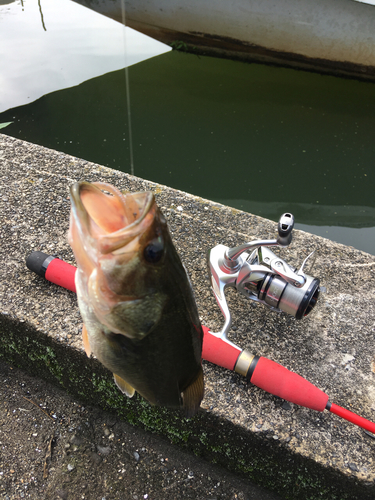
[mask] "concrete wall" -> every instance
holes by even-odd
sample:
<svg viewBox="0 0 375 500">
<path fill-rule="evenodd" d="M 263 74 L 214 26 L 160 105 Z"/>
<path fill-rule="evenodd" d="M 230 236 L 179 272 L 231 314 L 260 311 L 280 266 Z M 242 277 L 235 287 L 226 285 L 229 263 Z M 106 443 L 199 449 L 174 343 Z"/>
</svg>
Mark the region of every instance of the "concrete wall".
<svg viewBox="0 0 375 500">
<path fill-rule="evenodd" d="M 208 1 L 194 0 L 187 2 L 180 0 L 139 0 L 125 2 L 125 16 L 127 25 L 165 42 L 184 41 L 190 48 L 195 47 L 208 52 L 232 57 L 278 63 L 300 67 L 360 76 L 375 79 L 375 6 L 352 0 L 239 0 L 228 2 L 221 0 Z M 75 0 L 80 3 L 122 22 L 122 0 Z"/>
<path fill-rule="evenodd" d="M 101 180 L 129 190 L 152 190 L 168 221 L 172 237 L 191 277 L 202 322 L 214 331 L 222 326 L 222 317 L 211 293 L 205 259 L 207 250 L 219 243 L 234 245 L 257 238 L 267 238 L 275 232 L 275 223 L 178 191 L 0 134 L 0 212 L 1 216 L 0 303 L 0 357 L 34 374 L 49 379 L 82 399 L 114 411 L 128 422 L 165 436 L 177 445 L 185 447 L 289 498 L 375 498 L 375 439 L 360 429 L 328 412 L 320 413 L 289 404 L 250 385 L 238 375 L 204 362 L 206 390 L 201 412 L 191 420 L 183 419 L 180 413 L 152 407 L 138 396 L 130 400 L 120 394 L 113 383 L 111 376 L 96 360 L 85 357 L 80 336 L 81 320 L 74 294 L 45 281 L 25 268 L 25 259 L 33 250 L 42 250 L 74 263 L 66 237 L 69 221 L 68 188 L 76 180 Z M 253 305 L 233 292 L 228 294 L 228 302 L 233 315 L 233 326 L 230 336 L 237 344 L 274 360 L 302 375 L 330 395 L 331 401 L 358 413 L 371 420 L 375 420 L 374 334 L 375 330 L 375 257 L 357 250 L 297 230 L 291 247 L 280 252 L 286 260 L 297 265 L 314 249 L 318 251 L 314 275 L 320 278 L 327 290 L 310 316 L 302 321 L 273 313 L 260 306 Z"/>
</svg>

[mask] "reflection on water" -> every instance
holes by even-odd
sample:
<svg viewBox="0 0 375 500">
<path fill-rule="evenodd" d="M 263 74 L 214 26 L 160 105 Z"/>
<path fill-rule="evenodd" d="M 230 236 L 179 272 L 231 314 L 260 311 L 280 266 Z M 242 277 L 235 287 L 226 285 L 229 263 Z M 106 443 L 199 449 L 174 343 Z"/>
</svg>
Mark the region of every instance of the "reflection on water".
<svg viewBox="0 0 375 500">
<path fill-rule="evenodd" d="M 170 50 L 167 46 L 90 10 L 69 0 L 33 0 L 12 2 L 0 0 L 0 59 L 1 63 L 0 80 L 0 111 L 31 102 L 50 92 L 77 85 L 88 79 L 128 66 Z"/>
<path fill-rule="evenodd" d="M 133 66 L 129 69 L 135 175 L 140 176 L 277 220 L 281 212 L 292 211 L 298 224 L 328 237 L 367 251 L 374 254 L 375 200 L 374 194 L 375 160 L 374 124 L 375 108 L 375 84 L 286 69 L 172 52 Z M 68 89 L 48 94 L 30 105 L 18 107 L 0 115 L 0 122 L 15 121 L 4 130 L 11 135 L 124 171 L 130 171 L 126 96 L 123 71 L 115 71 Z M 362 240 L 356 237 L 360 230 Z"/>
</svg>

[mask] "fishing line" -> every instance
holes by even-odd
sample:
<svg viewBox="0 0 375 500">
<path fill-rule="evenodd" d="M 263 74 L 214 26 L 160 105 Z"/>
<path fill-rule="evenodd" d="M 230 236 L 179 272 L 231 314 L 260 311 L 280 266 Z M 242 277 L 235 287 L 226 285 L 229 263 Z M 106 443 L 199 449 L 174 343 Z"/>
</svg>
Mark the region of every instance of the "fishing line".
<svg viewBox="0 0 375 500">
<path fill-rule="evenodd" d="M 44 31 L 47 31 L 44 21 L 44 19 L 41 5 L 40 0 L 38 0 L 38 4 L 41 17 L 41 21 Z M 23 8 L 23 4 L 22 2 L 22 6 Z"/>
<path fill-rule="evenodd" d="M 126 37 L 126 27 L 125 4 L 125 0 L 121 0 L 122 19 L 122 23 L 124 26 L 124 33 L 123 37 L 124 43 L 125 75 L 125 88 L 126 92 L 127 112 L 129 136 L 129 147 L 130 159 L 131 175 L 134 175 L 134 160 L 133 151 L 132 128 L 131 116 L 130 95 L 129 77 L 128 66 L 127 48 Z"/>
</svg>

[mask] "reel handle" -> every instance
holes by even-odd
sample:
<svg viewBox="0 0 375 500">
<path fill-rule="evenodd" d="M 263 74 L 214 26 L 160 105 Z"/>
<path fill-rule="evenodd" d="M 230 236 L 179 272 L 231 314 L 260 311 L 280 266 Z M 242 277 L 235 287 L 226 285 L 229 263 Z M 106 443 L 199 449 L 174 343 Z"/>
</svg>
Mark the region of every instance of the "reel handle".
<svg viewBox="0 0 375 500">
<path fill-rule="evenodd" d="M 277 241 L 279 245 L 284 247 L 289 245 L 292 240 L 292 233 L 294 226 L 294 216 L 290 213 L 284 213 L 280 218 L 278 224 L 278 236 Z"/>
</svg>

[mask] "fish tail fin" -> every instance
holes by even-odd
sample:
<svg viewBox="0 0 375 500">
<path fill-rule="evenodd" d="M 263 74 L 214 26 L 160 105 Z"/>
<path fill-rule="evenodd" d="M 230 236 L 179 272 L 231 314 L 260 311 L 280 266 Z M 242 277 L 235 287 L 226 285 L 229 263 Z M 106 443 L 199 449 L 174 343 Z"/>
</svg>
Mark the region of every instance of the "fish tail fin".
<svg viewBox="0 0 375 500">
<path fill-rule="evenodd" d="M 202 367 L 201 366 L 197 376 L 194 380 L 183 392 L 183 407 L 186 417 L 190 418 L 195 415 L 199 408 L 204 395 L 204 380 Z"/>
<path fill-rule="evenodd" d="M 125 394 L 129 397 L 132 398 L 135 392 L 135 389 L 123 379 L 117 375 L 115 373 L 114 375 L 114 380 L 118 388 Z"/>
</svg>

